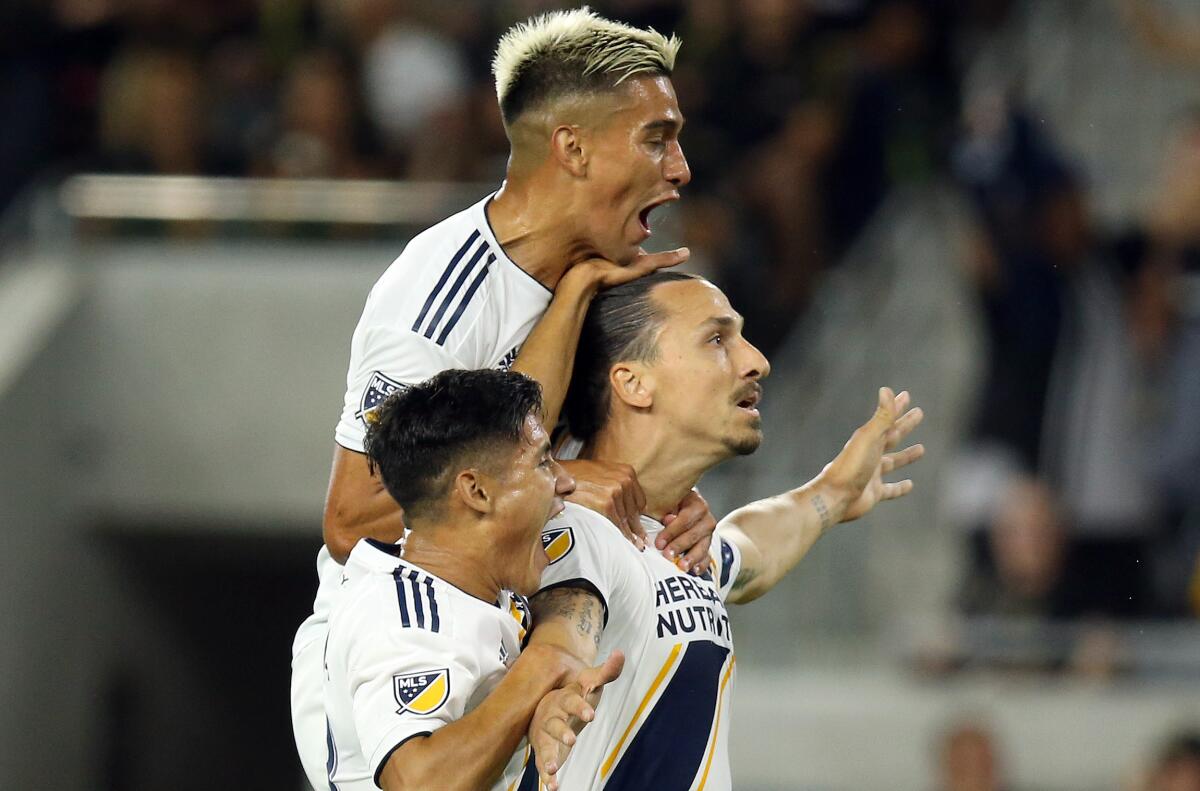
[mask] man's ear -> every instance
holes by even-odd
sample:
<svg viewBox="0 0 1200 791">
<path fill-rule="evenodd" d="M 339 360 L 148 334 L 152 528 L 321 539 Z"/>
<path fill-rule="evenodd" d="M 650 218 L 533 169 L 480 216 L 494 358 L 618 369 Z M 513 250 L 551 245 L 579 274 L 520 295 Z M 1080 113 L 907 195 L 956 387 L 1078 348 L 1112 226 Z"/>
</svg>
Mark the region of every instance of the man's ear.
<svg viewBox="0 0 1200 791">
<path fill-rule="evenodd" d="M 460 471 L 455 478 L 453 486 L 455 495 L 465 506 L 481 515 L 490 513 L 494 506 L 492 495 L 488 490 L 488 479 L 477 470 L 472 468 Z"/>
<path fill-rule="evenodd" d="M 587 176 L 588 157 L 584 137 L 583 129 L 577 125 L 559 125 L 552 131 L 550 144 L 551 154 L 559 164 L 573 176 L 580 178 Z"/>
<path fill-rule="evenodd" d="M 612 397 L 619 400 L 629 406 L 637 408 L 647 408 L 651 406 L 653 401 L 654 383 L 653 376 L 643 366 L 635 364 L 616 364 L 610 371 L 610 385 L 612 389 Z"/>
</svg>

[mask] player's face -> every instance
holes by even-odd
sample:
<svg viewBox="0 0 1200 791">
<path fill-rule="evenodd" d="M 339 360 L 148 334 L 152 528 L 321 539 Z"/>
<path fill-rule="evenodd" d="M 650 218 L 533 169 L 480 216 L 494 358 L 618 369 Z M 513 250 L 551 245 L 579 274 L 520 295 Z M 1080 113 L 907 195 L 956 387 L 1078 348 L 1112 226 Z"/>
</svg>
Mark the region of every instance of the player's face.
<svg viewBox="0 0 1200 791">
<path fill-rule="evenodd" d="M 549 437 L 538 419 L 531 414 L 526 419 L 523 431 L 523 439 L 506 469 L 499 478 L 494 515 L 498 528 L 492 554 L 503 570 L 505 588 L 530 596 L 538 590 L 541 574 L 549 563 L 541 539 L 541 532 L 547 521 L 563 510 L 563 497 L 575 489 L 575 481 L 551 455 Z"/>
<path fill-rule="evenodd" d="M 713 453 L 718 456 L 744 455 L 754 452 L 762 441 L 761 418 L 757 407 L 762 394 L 761 381 L 771 369 L 765 356 L 741 334 L 743 320 L 720 290 L 704 280 L 688 280 L 660 284 L 650 295 L 665 313 L 658 339 L 659 357 L 648 367 L 653 380 L 653 409 L 683 439 L 694 444 L 696 453 Z"/>
<path fill-rule="evenodd" d="M 683 120 L 672 84 L 668 78 L 660 76 L 629 79 L 613 96 L 614 107 L 595 131 L 594 147 L 588 163 L 587 200 L 590 209 L 587 225 L 591 241 L 602 256 L 618 263 L 627 263 L 637 254 L 639 247 L 651 236 L 650 213 L 656 207 L 679 198 L 678 189 L 690 181 L 691 174 L 679 141 Z"/>
</svg>

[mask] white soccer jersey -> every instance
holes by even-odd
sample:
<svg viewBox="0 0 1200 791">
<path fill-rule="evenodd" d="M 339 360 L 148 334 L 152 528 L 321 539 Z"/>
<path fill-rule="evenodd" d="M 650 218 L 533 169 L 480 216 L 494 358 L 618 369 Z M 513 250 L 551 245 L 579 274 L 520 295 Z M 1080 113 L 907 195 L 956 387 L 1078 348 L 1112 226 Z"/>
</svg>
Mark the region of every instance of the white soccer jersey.
<svg viewBox="0 0 1200 791">
<path fill-rule="evenodd" d="M 617 648 L 627 656 L 621 677 L 606 686 L 594 721 L 586 727 L 558 775 L 563 789 L 653 789 L 657 791 L 720 790 L 732 788 L 727 744 L 735 662 L 729 621 L 724 603 L 741 566 L 740 551 L 717 534 L 713 537 L 713 571 L 699 578 L 685 574 L 654 549 L 639 552 L 604 516 L 570 503 L 543 531 L 543 542 L 552 561 L 542 578 L 542 590 L 584 581 L 604 599 L 606 621 L 599 649 L 601 658 Z M 643 523 L 652 540 L 663 525 L 644 516 Z"/>
<path fill-rule="evenodd" d="M 345 567 L 343 589 L 330 614 L 325 655 L 325 691 L 329 787 L 343 791 L 365 791 L 376 788 L 376 779 L 391 753 L 409 739 L 431 733 L 471 712 L 495 687 L 518 656 L 530 623 L 526 599 L 503 590 L 496 602 L 485 602 L 399 558 L 400 547 L 366 539 L 358 542 Z M 507 790 L 518 780 L 528 755 L 522 744 L 493 788 Z"/>
<path fill-rule="evenodd" d="M 419 382 L 447 369 L 508 368 L 551 300 L 552 293 L 508 258 L 493 234 L 485 213 L 492 195 L 414 237 L 372 288 L 352 339 L 344 407 L 335 432 L 336 443 L 362 453 L 367 413 L 397 388 Z M 313 757 L 324 753 L 319 707 L 313 699 L 320 696 L 320 649 L 326 633 L 326 621 L 343 570 L 323 545 L 316 558 L 319 584 L 312 615 L 299 627 L 293 645 L 293 718 L 299 751 L 311 780 L 320 768 Z"/>
</svg>

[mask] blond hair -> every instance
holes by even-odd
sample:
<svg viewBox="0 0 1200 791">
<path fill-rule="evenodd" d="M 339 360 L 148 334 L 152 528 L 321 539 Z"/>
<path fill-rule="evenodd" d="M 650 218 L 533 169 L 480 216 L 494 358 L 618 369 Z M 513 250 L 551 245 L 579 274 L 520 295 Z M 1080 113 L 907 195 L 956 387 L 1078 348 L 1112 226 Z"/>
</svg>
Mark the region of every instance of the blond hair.
<svg viewBox="0 0 1200 791">
<path fill-rule="evenodd" d="M 574 10 L 550 12 L 514 26 L 500 39 L 492 65 L 497 95 L 505 125 L 511 124 L 524 110 L 568 94 L 608 90 L 637 75 L 671 75 L 681 42 L 674 34 L 669 38 L 651 29 L 644 30 L 602 18 L 585 6 Z"/>
</svg>

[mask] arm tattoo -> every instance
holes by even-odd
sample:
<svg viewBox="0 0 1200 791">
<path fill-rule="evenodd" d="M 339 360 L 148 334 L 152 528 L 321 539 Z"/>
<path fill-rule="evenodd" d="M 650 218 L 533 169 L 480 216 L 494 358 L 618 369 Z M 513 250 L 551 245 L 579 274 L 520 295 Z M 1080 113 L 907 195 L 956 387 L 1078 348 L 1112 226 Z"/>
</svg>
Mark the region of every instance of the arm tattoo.
<svg viewBox="0 0 1200 791">
<path fill-rule="evenodd" d="M 811 502 L 820 519 L 820 524 L 822 532 L 828 530 L 832 525 L 832 520 L 828 509 L 823 499 L 820 494 L 816 494 L 811 498 Z"/>
<path fill-rule="evenodd" d="M 603 632 L 600 616 L 600 604 L 592 593 L 580 589 L 563 587 L 552 589 L 538 594 L 531 600 L 535 625 L 542 618 L 557 617 L 573 624 L 580 637 L 590 638 L 598 647 Z"/>
</svg>

